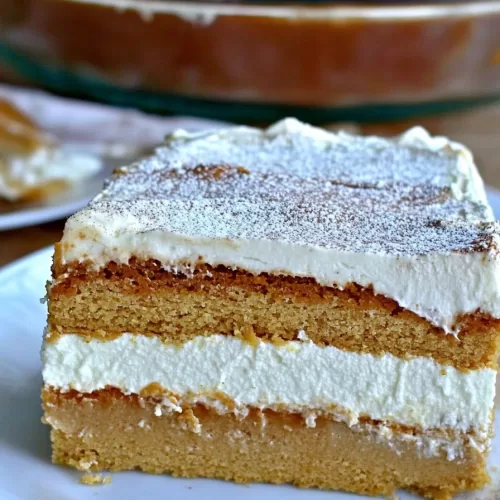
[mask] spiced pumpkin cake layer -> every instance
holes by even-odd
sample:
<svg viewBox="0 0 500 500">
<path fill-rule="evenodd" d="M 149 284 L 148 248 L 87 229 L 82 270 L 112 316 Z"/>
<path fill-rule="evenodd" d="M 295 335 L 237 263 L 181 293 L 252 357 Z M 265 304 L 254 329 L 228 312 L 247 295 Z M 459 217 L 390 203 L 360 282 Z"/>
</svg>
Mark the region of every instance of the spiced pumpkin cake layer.
<svg viewBox="0 0 500 500">
<path fill-rule="evenodd" d="M 274 481 L 375 493 L 412 486 L 436 496 L 481 485 L 488 479 L 483 466 L 490 446 L 497 357 L 500 338 L 499 234 L 471 155 L 464 147 L 416 128 L 396 140 L 333 134 L 288 119 L 264 131 L 242 127 L 202 134 L 174 133 L 151 158 L 118 170 L 101 195 L 68 221 L 55 253 L 52 283 L 48 285 L 49 309 L 48 328 L 43 351 L 46 420 L 53 426 L 54 459 L 74 466 L 99 449 L 94 467 L 129 468 L 239 480 Z M 143 430 L 151 414 L 159 418 L 158 433 L 167 436 L 152 443 Z M 233 430 L 247 434 L 249 457 L 225 436 Z M 98 423 L 114 421 L 125 437 L 113 441 Z M 219 427 L 217 445 L 188 442 Z M 256 414 L 265 414 L 270 435 L 263 435 L 254 423 Z M 308 448 L 312 460 L 299 472 L 300 454 Z M 368 467 L 380 451 L 377 468 Z M 204 460 L 216 451 L 218 459 Z"/>
<path fill-rule="evenodd" d="M 212 477 L 246 483 L 257 481 L 276 483 L 292 483 L 302 487 L 314 487 L 349 490 L 364 494 L 390 494 L 398 487 L 418 488 L 427 492 L 430 497 L 445 498 L 451 493 L 479 487 L 487 481 L 482 454 L 467 436 L 462 436 L 465 446 L 459 449 L 449 445 L 448 439 L 440 434 L 418 435 L 410 430 L 396 431 L 372 422 L 362 423 L 352 428 L 323 415 L 311 420 L 294 412 L 250 409 L 244 418 L 233 413 L 222 413 L 201 404 L 184 407 L 182 412 L 170 411 L 162 406 L 160 397 L 127 396 L 115 390 L 105 390 L 84 394 L 46 389 L 43 395 L 46 421 L 52 426 L 53 459 L 55 463 L 72 466 L 82 470 L 126 470 L 139 468 L 147 472 L 164 473 L 187 477 Z"/>
<path fill-rule="evenodd" d="M 76 333 L 89 338 L 114 339 L 124 331 L 159 337 L 162 341 L 180 344 L 201 335 L 208 336 L 214 333 L 245 338 L 250 342 L 263 341 L 277 342 L 296 339 L 299 331 L 306 331 L 311 341 L 319 345 L 329 345 L 350 351 L 380 354 L 387 352 L 399 357 L 428 356 L 442 363 L 464 370 L 486 367 L 496 368 L 499 346 L 498 332 L 500 321 L 484 314 L 474 313 L 459 317 L 455 326 L 459 331 L 454 335 L 445 335 L 442 329 L 414 313 L 400 307 L 396 301 L 375 294 L 371 288 L 348 285 L 341 289 L 319 285 L 314 279 L 264 274 L 255 275 L 221 266 L 198 266 L 187 274 L 176 274 L 163 268 L 158 262 L 135 262 L 125 265 L 111 263 L 97 273 L 82 266 L 67 275 L 53 286 L 50 293 L 50 316 L 48 341 L 55 341 L 61 334 Z M 123 310 L 134 310 L 133 318 L 123 314 Z"/>
</svg>

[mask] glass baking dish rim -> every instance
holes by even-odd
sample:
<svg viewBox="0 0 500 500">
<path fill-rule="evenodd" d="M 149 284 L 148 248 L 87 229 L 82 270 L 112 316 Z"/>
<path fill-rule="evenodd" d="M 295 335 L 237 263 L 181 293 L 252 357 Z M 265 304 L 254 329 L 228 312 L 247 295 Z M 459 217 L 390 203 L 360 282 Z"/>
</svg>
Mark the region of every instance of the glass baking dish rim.
<svg viewBox="0 0 500 500">
<path fill-rule="evenodd" d="M 147 17 L 159 14 L 170 14 L 196 18 L 206 18 L 222 16 L 242 16 L 247 17 L 260 16 L 281 18 L 323 20 L 367 19 L 372 21 L 401 20 L 480 17 L 500 13 L 500 0 L 490 1 L 486 0 L 458 3 L 443 3 L 433 2 L 416 4 L 385 4 L 381 5 L 320 3 L 316 4 L 296 3 L 266 3 L 261 1 L 242 3 L 227 3 L 196 1 L 161 0 L 66 0 L 67 3 L 91 4 L 123 10 L 134 10 Z"/>
</svg>

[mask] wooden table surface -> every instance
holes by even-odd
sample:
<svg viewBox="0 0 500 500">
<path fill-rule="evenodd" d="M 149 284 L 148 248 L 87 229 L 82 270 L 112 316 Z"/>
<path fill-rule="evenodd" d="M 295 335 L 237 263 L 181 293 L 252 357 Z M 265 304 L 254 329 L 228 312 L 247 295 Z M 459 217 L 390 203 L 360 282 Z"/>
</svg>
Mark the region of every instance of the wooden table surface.
<svg viewBox="0 0 500 500">
<path fill-rule="evenodd" d="M 53 222 L 11 231 L 0 232 L 0 267 L 31 252 L 52 244 L 60 239 L 64 225 L 64 220 Z"/>
<path fill-rule="evenodd" d="M 476 162 L 487 184 L 500 189 L 500 105 L 437 117 L 421 119 L 417 122 L 399 122 L 381 125 L 373 125 L 360 127 L 361 133 L 373 133 L 387 135 L 398 133 L 413 125 L 422 124 L 434 134 L 446 135 L 469 146 L 475 154 Z M 49 223 L 12 231 L 0 232 L 0 266 L 4 265 L 31 252 L 58 241 L 61 237 L 64 221 L 57 221 Z"/>
</svg>

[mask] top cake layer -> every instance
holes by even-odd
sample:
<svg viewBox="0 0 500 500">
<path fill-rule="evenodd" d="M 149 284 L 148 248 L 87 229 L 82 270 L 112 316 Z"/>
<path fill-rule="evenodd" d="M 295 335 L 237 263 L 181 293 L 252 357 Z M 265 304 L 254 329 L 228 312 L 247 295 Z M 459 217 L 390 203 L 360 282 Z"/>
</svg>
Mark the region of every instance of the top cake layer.
<svg viewBox="0 0 500 500">
<path fill-rule="evenodd" d="M 89 207 L 69 219 L 65 229 L 59 265 L 69 272 L 74 263 L 84 261 L 96 269 L 111 261 L 127 264 L 130 258 L 155 259 L 170 269 L 185 271 L 201 262 L 249 271 L 312 277 L 324 285 L 341 287 L 353 282 L 387 296 L 446 330 L 453 330 L 459 315 L 481 311 L 500 318 L 499 291 L 500 260 L 498 254 L 499 231 L 485 202 L 484 188 L 467 149 L 441 138 L 433 138 L 421 129 L 414 129 L 394 140 L 329 133 L 288 119 L 263 132 L 241 127 L 220 132 L 192 135 L 177 131 L 153 157 L 121 170 Z"/>
</svg>

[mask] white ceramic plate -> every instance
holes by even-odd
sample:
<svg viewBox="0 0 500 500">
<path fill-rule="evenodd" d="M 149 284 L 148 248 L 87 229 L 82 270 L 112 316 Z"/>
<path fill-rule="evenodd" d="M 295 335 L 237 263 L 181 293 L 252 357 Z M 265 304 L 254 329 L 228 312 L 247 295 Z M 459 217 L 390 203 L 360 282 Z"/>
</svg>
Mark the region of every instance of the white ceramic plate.
<svg viewBox="0 0 500 500">
<path fill-rule="evenodd" d="M 112 474 L 113 481 L 110 485 L 90 487 L 77 483 L 81 473 L 67 468 L 52 465 L 50 460 L 49 428 L 41 423 L 40 392 L 41 385 L 39 351 L 46 318 L 46 307 L 39 302 L 45 291 L 45 284 L 49 277 L 52 249 L 48 247 L 0 270 L 0 500 L 20 499 L 29 500 L 106 499 L 134 500 L 155 499 L 227 500 L 236 498 L 241 499 L 275 500 L 279 499 L 302 500 L 354 500 L 368 498 L 344 493 L 297 489 L 292 487 L 255 484 L 245 486 L 213 480 L 196 479 L 190 480 L 132 472 Z M 500 500 L 500 475 L 497 468 L 500 464 L 500 412 L 497 408 L 496 438 L 489 461 L 493 484 L 485 490 L 458 496 L 459 500 Z M 500 213 L 500 195 L 492 192 L 490 199 L 499 219 Z M 402 493 L 399 500 L 417 499 L 413 495 Z"/>
</svg>

